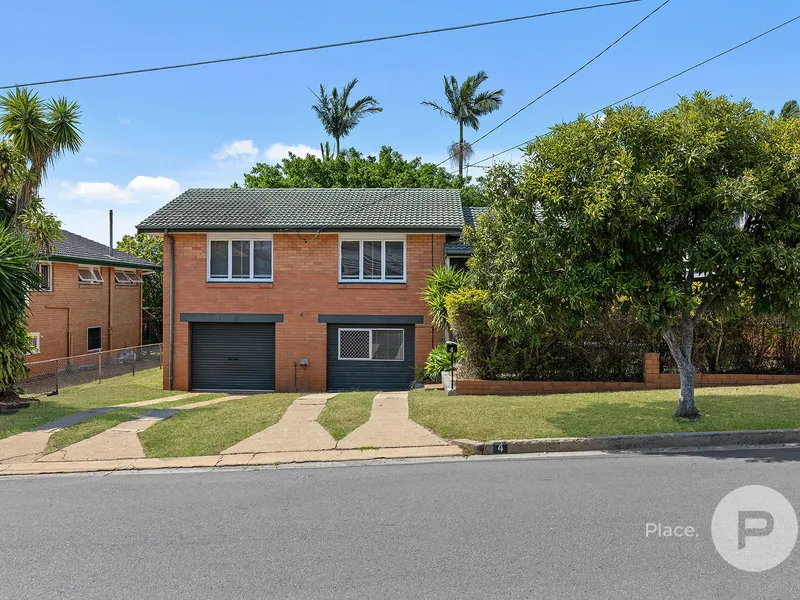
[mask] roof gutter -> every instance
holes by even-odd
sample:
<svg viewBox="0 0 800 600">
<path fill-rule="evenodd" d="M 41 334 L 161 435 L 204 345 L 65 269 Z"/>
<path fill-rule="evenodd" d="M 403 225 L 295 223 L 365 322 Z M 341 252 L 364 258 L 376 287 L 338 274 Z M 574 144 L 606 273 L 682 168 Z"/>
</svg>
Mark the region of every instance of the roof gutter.
<svg viewBox="0 0 800 600">
<path fill-rule="evenodd" d="M 173 390 L 173 384 L 174 342 L 174 304 L 175 282 L 175 248 L 174 237 L 168 231 L 168 229 L 164 229 L 164 237 L 170 240 L 170 263 L 169 286 L 169 345 L 168 386 L 168 390 Z"/>
</svg>

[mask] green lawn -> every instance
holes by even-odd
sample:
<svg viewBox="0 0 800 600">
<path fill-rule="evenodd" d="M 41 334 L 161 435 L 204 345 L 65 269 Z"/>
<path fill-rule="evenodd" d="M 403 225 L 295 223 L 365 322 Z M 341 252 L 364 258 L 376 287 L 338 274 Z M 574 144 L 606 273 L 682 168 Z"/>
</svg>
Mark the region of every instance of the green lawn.
<svg viewBox="0 0 800 600">
<path fill-rule="evenodd" d="M 276 394 L 272 393 L 250 396 L 203 408 L 188 410 L 155 424 L 139 435 L 147 457 L 170 457 L 214 455 L 248 437 L 276 423 L 299 394 Z"/>
<path fill-rule="evenodd" d="M 214 399 L 222 396 L 225 394 L 204 394 L 196 396 L 173 401 L 168 400 L 156 404 L 134 408 L 121 408 L 91 418 L 83 422 L 53 434 L 48 441 L 47 453 L 51 453 L 103 432 L 119 424 L 133 419 L 150 410 L 165 408 L 172 408 L 186 404 Z"/>
<path fill-rule="evenodd" d="M 697 389 L 696 404 L 702 415 L 696 422 L 674 419 L 678 396 L 677 390 L 533 396 L 446 396 L 441 390 L 415 390 L 410 393 L 410 415 L 412 419 L 446 438 L 482 441 L 501 439 L 524 439 L 550 437 L 572 437 L 677 432 L 775 429 L 800 427 L 800 384 L 787 385 Z"/>
<path fill-rule="evenodd" d="M 183 393 L 179 391 L 166 392 L 162 390 L 162 371 L 158 368 L 137 372 L 135 376 L 126 375 L 101 381 L 103 383 L 91 383 L 62 389 L 58 395 L 41 398 L 41 402 L 32 402 L 30 407 L 9 415 L 0 415 L 0 439 L 19 433 L 31 430 L 43 424 L 71 413 L 87 409 L 160 398 Z"/>
<path fill-rule="evenodd" d="M 328 401 L 318 420 L 321 425 L 330 433 L 335 440 L 340 440 L 359 426 L 367 422 L 371 412 L 372 402 L 377 392 L 351 392 L 338 394 Z"/>
</svg>

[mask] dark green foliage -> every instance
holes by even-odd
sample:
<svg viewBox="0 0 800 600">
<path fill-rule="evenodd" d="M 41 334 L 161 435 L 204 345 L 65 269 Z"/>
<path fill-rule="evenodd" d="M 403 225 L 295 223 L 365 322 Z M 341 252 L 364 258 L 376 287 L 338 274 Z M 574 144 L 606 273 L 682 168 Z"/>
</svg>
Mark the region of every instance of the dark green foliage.
<svg viewBox="0 0 800 600">
<path fill-rule="evenodd" d="M 116 248 L 131 255 L 148 260 L 157 265 L 163 265 L 163 238 L 146 234 L 136 234 L 135 236 L 125 235 L 117 244 Z M 143 308 L 150 310 L 155 309 L 161 310 L 162 305 L 162 291 L 163 275 L 161 271 L 143 276 Z"/>
<path fill-rule="evenodd" d="M 331 188 L 424 188 L 461 189 L 462 203 L 466 206 L 485 206 L 485 200 L 480 182 L 476 185 L 470 183 L 470 178 L 459 178 L 432 163 L 423 163 L 419 157 L 409 161 L 387 146 L 383 146 L 378 156 L 364 156 L 354 149 L 346 150 L 334 158 L 320 159 L 312 155 L 301 157 L 292 155 L 275 165 L 257 163 L 250 172 L 244 175 L 244 187 L 255 188 L 301 188 L 308 187 Z"/>
<path fill-rule="evenodd" d="M 422 298 L 428 306 L 433 325 L 440 329 L 444 329 L 448 323 L 447 309 L 445 305 L 445 300 L 448 295 L 467 286 L 468 280 L 468 274 L 464 271 L 445 266 L 439 266 L 429 274 L 422 291 Z"/>
<path fill-rule="evenodd" d="M 441 382 L 441 371 L 449 371 L 451 367 L 452 361 L 460 362 L 460 351 L 455 353 L 455 357 L 447 351 L 446 345 L 443 341 L 431 350 L 425 364 L 424 373 L 426 380 L 434 382 Z"/>
</svg>

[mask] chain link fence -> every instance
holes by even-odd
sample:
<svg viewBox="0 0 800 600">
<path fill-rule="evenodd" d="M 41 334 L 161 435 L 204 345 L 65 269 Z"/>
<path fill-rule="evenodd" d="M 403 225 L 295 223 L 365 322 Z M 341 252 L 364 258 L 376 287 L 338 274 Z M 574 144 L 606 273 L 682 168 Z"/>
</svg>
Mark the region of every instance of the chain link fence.
<svg viewBox="0 0 800 600">
<path fill-rule="evenodd" d="M 40 396 L 57 394 L 61 388 L 94 382 L 118 376 L 134 374 L 139 371 L 162 367 L 162 344 L 146 345 L 92 353 L 64 358 L 28 363 L 29 371 L 28 377 L 20 384 L 26 396 Z"/>
</svg>

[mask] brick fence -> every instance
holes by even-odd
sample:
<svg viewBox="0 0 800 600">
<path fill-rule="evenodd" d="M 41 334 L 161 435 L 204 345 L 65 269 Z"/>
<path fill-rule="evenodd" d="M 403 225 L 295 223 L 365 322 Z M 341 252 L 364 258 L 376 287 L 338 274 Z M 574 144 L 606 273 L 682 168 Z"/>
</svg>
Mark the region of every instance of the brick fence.
<svg viewBox="0 0 800 600">
<path fill-rule="evenodd" d="M 660 373 L 660 355 L 656 353 L 644 353 L 644 381 L 638 382 L 548 381 L 475 380 L 465 379 L 456 381 L 457 392 L 462 395 L 529 395 L 643 390 L 654 389 L 676 389 L 680 387 L 679 374 Z M 796 383 L 800 384 L 800 375 L 723 374 L 696 374 L 695 387 L 713 387 L 736 386 L 767 385 Z"/>
</svg>

